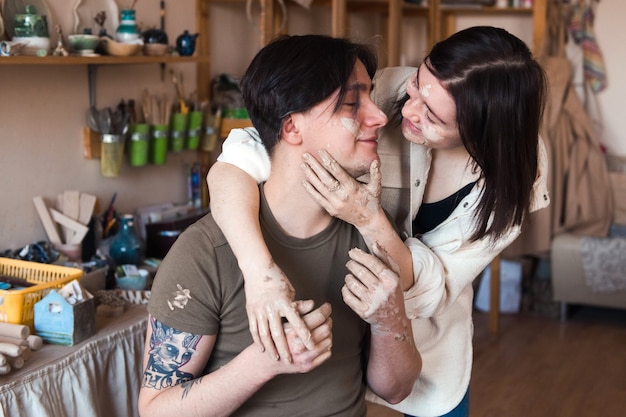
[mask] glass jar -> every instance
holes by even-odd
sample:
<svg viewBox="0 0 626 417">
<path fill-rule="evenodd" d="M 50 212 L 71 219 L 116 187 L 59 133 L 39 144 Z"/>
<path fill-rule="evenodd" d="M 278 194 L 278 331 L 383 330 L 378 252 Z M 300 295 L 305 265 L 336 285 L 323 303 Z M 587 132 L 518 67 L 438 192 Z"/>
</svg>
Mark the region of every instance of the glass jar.
<svg viewBox="0 0 626 417">
<path fill-rule="evenodd" d="M 134 225 L 134 217 L 130 214 L 126 214 L 119 217 L 120 227 L 118 232 L 113 238 L 110 245 L 109 252 L 111 258 L 115 261 L 117 265 L 140 265 L 143 259 L 143 248 L 142 243 L 135 230 Z"/>
<path fill-rule="evenodd" d="M 140 38 L 140 35 L 138 27 L 136 23 L 135 13 L 135 9 L 122 9 L 120 15 L 120 24 L 116 30 L 116 41 L 124 43 L 131 43 L 135 41 Z"/>
</svg>

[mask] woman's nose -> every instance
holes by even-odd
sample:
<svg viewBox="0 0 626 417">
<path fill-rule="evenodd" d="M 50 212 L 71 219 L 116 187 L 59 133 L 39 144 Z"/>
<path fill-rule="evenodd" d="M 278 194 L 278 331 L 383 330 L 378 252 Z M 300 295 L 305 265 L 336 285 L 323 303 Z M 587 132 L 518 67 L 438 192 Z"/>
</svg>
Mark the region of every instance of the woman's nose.
<svg viewBox="0 0 626 417">
<path fill-rule="evenodd" d="M 403 107 L 401 112 L 403 117 L 415 122 L 420 120 L 421 118 L 420 114 L 420 110 L 422 103 L 419 97 L 410 97 L 405 103 Z"/>
</svg>

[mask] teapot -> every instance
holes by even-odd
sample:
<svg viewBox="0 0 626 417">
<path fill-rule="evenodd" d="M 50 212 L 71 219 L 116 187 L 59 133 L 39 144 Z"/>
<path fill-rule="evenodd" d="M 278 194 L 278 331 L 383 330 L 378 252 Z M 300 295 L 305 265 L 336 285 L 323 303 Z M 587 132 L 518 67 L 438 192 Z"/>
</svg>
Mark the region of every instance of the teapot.
<svg viewBox="0 0 626 417">
<path fill-rule="evenodd" d="M 194 54 L 195 49 L 196 45 L 196 40 L 199 34 L 191 34 L 185 29 L 184 33 L 179 36 L 176 41 L 176 49 L 180 56 L 190 56 Z"/>
</svg>

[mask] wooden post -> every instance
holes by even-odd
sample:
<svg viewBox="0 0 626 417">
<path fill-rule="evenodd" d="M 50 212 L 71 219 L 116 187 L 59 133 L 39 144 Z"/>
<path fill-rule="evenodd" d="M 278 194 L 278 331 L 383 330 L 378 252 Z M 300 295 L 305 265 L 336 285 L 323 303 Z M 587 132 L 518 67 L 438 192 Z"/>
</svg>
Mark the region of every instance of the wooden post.
<svg viewBox="0 0 626 417">
<path fill-rule="evenodd" d="M 498 254 L 492 261 L 490 265 L 490 296 L 489 319 L 489 323 L 488 327 L 490 335 L 498 335 L 499 331 L 499 325 L 500 293 L 500 280 L 501 276 L 500 271 L 500 264 L 501 258 Z"/>
</svg>

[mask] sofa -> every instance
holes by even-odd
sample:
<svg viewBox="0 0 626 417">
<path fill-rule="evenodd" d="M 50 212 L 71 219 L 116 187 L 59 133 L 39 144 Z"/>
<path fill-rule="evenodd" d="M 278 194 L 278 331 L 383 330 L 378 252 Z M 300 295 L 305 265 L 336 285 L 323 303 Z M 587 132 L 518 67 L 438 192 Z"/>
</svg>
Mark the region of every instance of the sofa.
<svg viewBox="0 0 626 417">
<path fill-rule="evenodd" d="M 562 234 L 555 237 L 552 243 L 551 266 L 551 273 L 553 292 L 553 300 L 561 304 L 561 319 L 567 319 L 567 304 L 598 306 L 603 307 L 626 309 L 626 289 L 609 291 L 596 291 L 588 284 L 583 263 L 583 248 L 584 240 L 589 238 L 567 234 Z M 609 246 L 609 239 L 620 239 L 626 242 L 626 238 L 603 238 Z M 626 249 L 622 254 L 623 263 L 626 263 Z M 622 276 L 626 281 L 626 275 Z"/>
<path fill-rule="evenodd" d="M 553 300 L 561 304 L 561 318 L 566 320 L 568 304 L 586 305 L 613 308 L 626 309 L 626 172 L 610 172 L 615 207 L 613 223 L 607 237 L 597 238 L 575 235 L 567 233 L 555 236 L 552 241 L 551 248 L 551 272 L 553 295 Z"/>
</svg>

